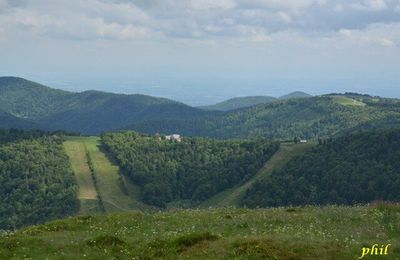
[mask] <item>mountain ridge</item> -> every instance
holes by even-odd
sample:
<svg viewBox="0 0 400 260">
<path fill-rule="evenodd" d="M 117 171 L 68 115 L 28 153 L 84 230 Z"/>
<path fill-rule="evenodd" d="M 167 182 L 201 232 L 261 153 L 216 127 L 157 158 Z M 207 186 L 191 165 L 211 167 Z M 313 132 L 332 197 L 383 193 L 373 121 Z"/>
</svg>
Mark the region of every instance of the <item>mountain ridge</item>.
<svg viewBox="0 0 400 260">
<path fill-rule="evenodd" d="M 257 105 L 270 103 L 275 101 L 291 99 L 296 98 L 303 98 L 312 97 L 312 95 L 306 93 L 301 91 L 296 91 L 279 97 L 265 96 L 249 96 L 237 97 L 231 98 L 213 105 L 201 106 L 197 107 L 205 110 L 228 111 L 244 108 L 255 106 Z"/>
<path fill-rule="evenodd" d="M 30 120 L 36 123 L 42 128 L 48 130 L 59 130 L 78 131 L 84 134 L 98 134 L 105 131 L 121 128 L 125 125 L 146 118 L 146 119 L 183 118 L 190 116 L 201 115 L 207 112 L 176 101 L 139 94 L 117 94 L 93 90 L 76 93 L 51 88 L 25 79 L 13 77 L 0 77 L 0 110 L 1 110 L 23 120 Z"/>
<path fill-rule="evenodd" d="M 359 129 L 380 128 L 375 122 L 379 122 L 384 126 L 398 125 L 400 120 L 400 100 L 371 97 L 367 97 L 360 99 L 355 99 L 341 95 L 335 94 L 305 98 L 298 98 L 278 101 L 230 111 L 210 117 L 195 118 L 186 120 L 175 119 L 158 121 L 154 120 L 143 121 L 125 128 L 147 133 L 167 133 L 176 132 L 191 136 L 204 136 L 214 138 L 262 138 L 284 140 L 292 140 L 296 137 L 309 139 L 334 136 L 350 129 Z"/>
<path fill-rule="evenodd" d="M 309 97 L 303 92 L 295 92 L 269 102 L 227 111 L 208 111 L 168 99 L 155 97 L 139 94 L 117 94 L 92 90 L 76 93 L 50 88 L 40 84 L 20 78 L 12 77 L 0 77 L 0 111 L 4 111 L 1 127 L 6 128 L 19 128 L 30 129 L 35 128 L 52 131 L 59 130 L 82 133 L 84 135 L 97 135 L 103 132 L 128 129 L 150 134 L 161 133 L 167 134 L 176 133 L 191 136 L 199 136 L 217 138 L 263 138 L 283 140 L 297 138 L 316 138 L 336 135 L 351 130 L 377 128 L 399 125 L 400 119 L 400 100 L 376 97 L 354 93 L 337 94 L 338 93 Z"/>
<path fill-rule="evenodd" d="M 308 98 L 313 96 L 309 94 L 302 91 L 295 91 L 290 93 L 279 97 L 278 99 L 282 100 L 296 98 Z"/>
</svg>

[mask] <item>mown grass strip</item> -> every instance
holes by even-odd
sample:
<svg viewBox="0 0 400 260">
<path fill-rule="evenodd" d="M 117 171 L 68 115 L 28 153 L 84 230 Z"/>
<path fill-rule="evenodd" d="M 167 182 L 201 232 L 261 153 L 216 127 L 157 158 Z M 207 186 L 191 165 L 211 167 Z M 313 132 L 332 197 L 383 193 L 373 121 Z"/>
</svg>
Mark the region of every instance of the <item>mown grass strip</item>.
<svg viewBox="0 0 400 260">
<path fill-rule="evenodd" d="M 99 205 L 100 209 L 104 212 L 106 212 L 102 197 L 97 184 L 97 180 L 96 175 L 91 157 L 89 153 L 90 152 L 86 152 L 86 156 L 87 162 L 90 172 L 97 195 Z"/>
<path fill-rule="evenodd" d="M 74 173 L 79 189 L 78 197 L 80 201 L 80 213 L 82 214 L 102 212 L 98 205 L 98 194 L 94 185 L 89 166 L 87 162 L 86 155 L 86 150 L 84 145 L 80 140 L 68 138 L 64 143 L 64 148 L 70 160 L 71 167 Z"/>
</svg>

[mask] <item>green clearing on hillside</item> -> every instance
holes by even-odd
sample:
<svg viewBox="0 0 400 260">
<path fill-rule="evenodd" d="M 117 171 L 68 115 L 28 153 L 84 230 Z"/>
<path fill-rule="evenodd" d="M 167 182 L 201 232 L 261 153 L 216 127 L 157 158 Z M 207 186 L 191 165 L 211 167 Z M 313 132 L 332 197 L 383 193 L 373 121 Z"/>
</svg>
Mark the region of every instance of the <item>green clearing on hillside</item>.
<svg viewBox="0 0 400 260">
<path fill-rule="evenodd" d="M 119 168 L 110 161 L 107 157 L 100 149 L 100 141 L 98 137 L 72 137 L 65 142 L 64 146 L 70 156 L 72 166 L 83 194 L 89 194 L 97 200 L 97 193 L 90 174 L 90 170 L 86 153 L 88 153 L 92 162 L 94 172 L 96 179 L 96 185 L 104 206 L 106 213 L 134 210 L 150 210 L 150 207 L 140 202 L 138 198 L 140 193 L 138 187 L 123 178 L 119 173 Z M 93 203 L 89 203 L 84 196 L 80 196 L 82 209 L 83 212 L 92 212 L 91 208 Z M 78 153 L 74 150 L 78 149 Z"/>
<path fill-rule="evenodd" d="M 258 180 L 262 179 L 273 171 L 278 169 L 288 162 L 292 158 L 303 153 L 306 150 L 314 146 L 315 144 L 314 142 L 310 142 L 306 144 L 283 143 L 279 146 L 281 147 L 265 165 L 255 176 L 245 183 L 239 186 L 232 188 L 220 193 L 206 201 L 201 203 L 200 207 L 220 207 L 239 206 L 242 198 L 243 198 L 247 190 Z"/>
<path fill-rule="evenodd" d="M 331 206 L 321 208 L 315 207 L 293 208 L 278 208 L 251 210 L 247 209 L 228 209 L 182 210 L 149 214 L 139 213 L 122 213 L 118 214 L 76 217 L 49 223 L 45 225 L 31 227 L 0 237 L 0 259 L 164 259 L 182 259 L 186 258 L 197 259 L 357 259 L 361 254 L 362 247 L 371 246 L 375 244 L 383 245 L 392 244 L 385 259 L 398 259 L 400 255 L 400 207 L 395 205 L 381 204 L 372 206 L 341 207 Z"/>
<path fill-rule="evenodd" d="M 342 105 L 349 106 L 366 106 L 366 104 L 360 101 L 356 100 L 355 99 L 344 96 L 332 96 L 334 102 L 335 102 Z"/>
<path fill-rule="evenodd" d="M 101 208 L 99 206 L 98 195 L 93 182 L 88 164 L 87 165 L 86 148 L 82 140 L 76 139 L 64 141 L 64 148 L 66 152 L 70 159 L 71 166 L 78 184 L 79 188 L 79 192 L 78 197 L 81 203 L 80 209 L 80 213 L 83 214 L 101 212 Z"/>
</svg>

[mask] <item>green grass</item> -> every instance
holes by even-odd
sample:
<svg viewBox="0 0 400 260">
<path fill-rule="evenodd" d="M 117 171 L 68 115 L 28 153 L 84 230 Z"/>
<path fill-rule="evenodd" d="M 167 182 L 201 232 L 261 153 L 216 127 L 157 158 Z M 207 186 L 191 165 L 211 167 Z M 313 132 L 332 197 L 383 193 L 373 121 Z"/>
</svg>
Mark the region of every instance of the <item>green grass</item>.
<svg viewBox="0 0 400 260">
<path fill-rule="evenodd" d="M 260 209 L 255 210 L 243 209 L 225 209 L 181 210 L 146 214 L 137 212 L 77 217 L 53 222 L 43 225 L 30 227 L 0 237 L 0 259 L 172 259 L 182 259 L 188 257 L 192 259 L 355 259 L 360 255 L 362 246 L 392 243 L 388 256 L 383 259 L 398 259 L 400 255 L 400 207 L 396 205 L 377 205 L 373 206 L 339 207 L 329 206 L 321 208 L 317 207 Z"/>
<path fill-rule="evenodd" d="M 92 162 L 96 179 L 96 183 L 98 190 L 103 202 L 105 211 L 109 213 L 134 210 L 152 210 L 152 207 L 146 205 L 141 202 L 139 198 L 140 191 L 138 187 L 119 174 L 119 168 L 109 160 L 105 153 L 102 152 L 100 148 L 100 139 L 97 137 L 71 137 L 65 142 L 64 146 L 68 149 L 70 142 L 80 147 L 82 151 L 78 155 L 71 150 L 69 154 L 74 153 L 73 157 L 70 156 L 73 169 L 77 177 L 80 190 L 86 190 L 85 183 L 79 180 L 80 175 L 76 166 L 79 165 L 82 167 L 87 168 L 87 173 L 90 177 L 90 172 L 87 163 L 86 152 L 88 152 Z M 87 202 L 81 200 L 81 204 L 85 207 Z M 82 164 L 86 164 L 83 167 Z"/>
<path fill-rule="evenodd" d="M 263 178 L 274 171 L 278 169 L 288 162 L 292 157 L 299 155 L 316 144 L 314 142 L 310 142 L 306 144 L 282 143 L 280 149 L 275 154 L 255 176 L 244 184 L 240 185 L 217 194 L 217 195 L 207 200 L 199 205 L 202 207 L 220 207 L 239 206 L 241 199 L 245 194 L 248 189 L 258 180 Z"/>
<path fill-rule="evenodd" d="M 79 192 L 78 197 L 81 203 L 80 212 L 82 214 L 100 212 L 101 210 L 99 206 L 98 197 L 91 175 L 89 167 L 87 163 L 86 152 L 86 148 L 84 144 L 80 138 L 76 138 L 74 139 L 70 139 L 64 142 L 64 148 L 66 152 L 70 159 L 71 166 L 76 178 L 79 188 Z"/>
<path fill-rule="evenodd" d="M 333 100 L 337 103 L 342 104 L 340 105 L 351 106 L 366 106 L 366 104 L 362 102 L 348 97 L 342 96 L 332 96 Z"/>
</svg>

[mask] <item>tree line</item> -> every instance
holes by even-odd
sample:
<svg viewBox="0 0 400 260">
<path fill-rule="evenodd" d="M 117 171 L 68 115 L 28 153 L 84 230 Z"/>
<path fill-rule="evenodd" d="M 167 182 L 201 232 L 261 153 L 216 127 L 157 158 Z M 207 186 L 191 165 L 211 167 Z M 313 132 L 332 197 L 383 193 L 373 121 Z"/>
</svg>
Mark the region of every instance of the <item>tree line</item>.
<svg viewBox="0 0 400 260">
<path fill-rule="evenodd" d="M 77 186 L 67 156 L 64 152 L 62 144 L 62 137 L 48 135 L 44 132 L 32 131 L 27 132 L 11 130 L 2 130 L 0 133 L 0 139 L 2 143 L 0 146 L 0 229 L 15 229 L 27 225 L 39 223 L 52 219 L 58 218 L 75 213 L 79 210 L 79 201 L 77 198 Z"/>
<path fill-rule="evenodd" d="M 400 129 L 389 129 L 364 132 L 346 136 L 335 139 L 321 140 L 319 145 L 304 154 L 293 159 L 282 168 L 264 179 L 257 182 L 247 192 L 242 204 L 251 207 L 262 207 L 315 204 L 319 205 L 328 204 L 348 204 L 367 203 L 375 200 L 400 201 L 400 194 L 398 189 L 400 185 Z"/>
<path fill-rule="evenodd" d="M 115 157 L 120 166 L 122 172 L 142 188 L 142 197 L 145 202 L 155 206 L 164 207 L 170 202 L 184 200 L 194 203 L 202 201 L 225 189 L 235 186 L 251 178 L 278 149 L 279 145 L 276 141 L 272 143 L 264 140 L 230 140 L 220 141 L 203 138 L 185 138 L 180 142 L 168 140 L 160 136 L 147 136 L 132 132 L 120 132 L 118 133 L 106 133 L 101 136 L 105 149 Z"/>
<path fill-rule="evenodd" d="M 367 125 L 374 123 L 388 125 L 397 124 L 400 120 L 400 101 L 396 100 L 364 97 L 357 97 L 357 101 L 363 102 L 366 106 L 343 105 L 330 95 L 303 99 L 293 99 L 263 104 L 252 107 L 218 114 L 186 119 L 177 119 L 151 120 L 138 122 L 127 127 L 129 129 L 150 134 L 160 133 L 179 132 L 185 135 L 215 138 L 264 138 L 272 140 L 287 140 L 300 136 L 307 139 L 324 138 L 337 135 L 350 129 L 359 127 L 363 129 L 372 128 Z"/>
</svg>

